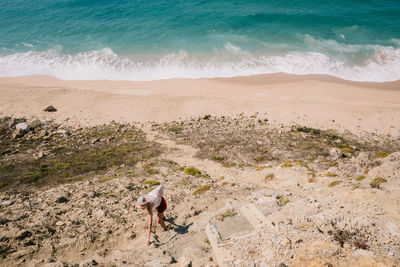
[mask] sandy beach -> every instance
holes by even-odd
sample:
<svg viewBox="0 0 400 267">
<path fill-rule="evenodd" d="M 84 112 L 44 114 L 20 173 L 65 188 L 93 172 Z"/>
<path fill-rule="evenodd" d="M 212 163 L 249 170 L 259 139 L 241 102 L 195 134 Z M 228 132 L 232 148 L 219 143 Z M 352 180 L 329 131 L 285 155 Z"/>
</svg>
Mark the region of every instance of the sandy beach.
<svg viewBox="0 0 400 267">
<path fill-rule="evenodd" d="M 36 76 L 5 78 L 0 78 L 0 111 L 3 116 L 29 117 L 35 116 L 41 119 L 51 118 L 58 122 L 73 125 L 97 125 L 113 121 L 121 122 L 146 121 L 165 122 L 207 114 L 218 115 L 229 115 L 243 113 L 247 115 L 258 113 L 268 119 L 270 123 L 281 124 L 298 124 L 325 129 L 332 128 L 361 133 L 365 131 L 378 134 L 400 135 L 400 82 L 380 83 L 362 83 L 346 81 L 324 75 L 308 75 L 300 76 L 284 74 L 267 75 L 218 79 L 176 79 L 141 82 L 119 81 L 66 81 L 44 76 Z M 42 112 L 47 105 L 54 105 L 59 111 L 52 113 Z"/>
</svg>

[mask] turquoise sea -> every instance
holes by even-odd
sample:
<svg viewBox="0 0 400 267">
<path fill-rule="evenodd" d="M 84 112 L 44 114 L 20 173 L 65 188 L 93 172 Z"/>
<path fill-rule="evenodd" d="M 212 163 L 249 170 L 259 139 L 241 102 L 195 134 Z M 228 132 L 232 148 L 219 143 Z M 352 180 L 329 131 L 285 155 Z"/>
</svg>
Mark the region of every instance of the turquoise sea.
<svg viewBox="0 0 400 267">
<path fill-rule="evenodd" d="M 269 1 L 251 0 L 180 0 L 113 0 L 0 0 L 0 77 L 40 74 L 55 76 L 62 79 L 85 80 L 107 79 L 112 80 L 149 80 L 175 78 L 227 77 L 282 72 L 297 74 L 328 74 L 348 80 L 384 82 L 400 79 L 400 0 L 273 0 Z"/>
</svg>

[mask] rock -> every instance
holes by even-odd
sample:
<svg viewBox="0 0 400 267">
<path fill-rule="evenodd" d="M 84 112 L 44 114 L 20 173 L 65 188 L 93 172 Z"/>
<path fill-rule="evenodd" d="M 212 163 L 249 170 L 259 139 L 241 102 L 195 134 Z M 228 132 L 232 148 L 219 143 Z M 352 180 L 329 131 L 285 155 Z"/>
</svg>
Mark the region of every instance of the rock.
<svg viewBox="0 0 400 267">
<path fill-rule="evenodd" d="M 26 122 L 23 122 L 16 124 L 15 127 L 17 130 L 19 129 L 23 130 L 27 132 L 29 131 L 29 126 Z"/>
<path fill-rule="evenodd" d="M 65 203 L 69 202 L 69 198 L 68 200 L 67 198 L 63 196 L 59 198 L 55 201 L 58 203 Z"/>
<path fill-rule="evenodd" d="M 16 236 L 17 241 L 18 240 L 22 240 L 33 235 L 32 234 L 30 231 L 26 230 L 22 230 L 18 232 Z"/>
<path fill-rule="evenodd" d="M 94 138 L 91 140 L 91 144 L 94 144 L 100 141 L 98 138 Z"/>
<path fill-rule="evenodd" d="M 27 246 L 31 246 L 35 245 L 35 242 L 31 239 L 32 240 L 28 240 L 24 245 L 26 247 Z"/>
<path fill-rule="evenodd" d="M 42 151 L 40 151 L 37 156 L 37 158 L 43 158 L 45 155 L 46 154 Z"/>
<path fill-rule="evenodd" d="M 43 129 L 43 131 L 42 129 L 39 135 L 39 137 L 44 137 L 48 135 L 49 134 L 47 130 Z"/>
<path fill-rule="evenodd" d="M 12 137 L 14 139 L 23 137 L 26 133 L 30 131 L 30 129 L 27 123 L 26 122 L 22 122 L 15 125 L 15 129 L 16 129 L 13 134 Z"/>
<path fill-rule="evenodd" d="M 1 206 L 8 206 L 12 205 L 12 202 L 9 200 L 7 200 L 3 202 L 2 201 Z"/>
<path fill-rule="evenodd" d="M 100 209 L 95 212 L 99 217 L 103 217 L 104 215 L 104 211 Z"/>
<path fill-rule="evenodd" d="M 6 149 L 0 153 L 0 155 L 4 155 L 10 153 L 11 153 L 11 149 Z"/>
<path fill-rule="evenodd" d="M 79 265 L 79 266 L 86 267 L 92 266 L 96 266 L 98 265 L 97 260 L 96 262 L 93 258 L 92 260 L 88 260 L 82 261 Z"/>
<path fill-rule="evenodd" d="M 48 112 L 56 112 L 57 110 L 54 106 L 50 105 L 46 107 L 43 111 Z"/>
<path fill-rule="evenodd" d="M 58 226 L 60 226 L 64 225 L 64 222 L 63 221 L 60 221 L 56 222 L 57 227 Z"/>
<path fill-rule="evenodd" d="M 333 160 L 337 160 L 341 155 L 341 151 L 337 148 L 331 148 L 329 152 L 330 154 L 331 159 Z"/>
<path fill-rule="evenodd" d="M 12 135 L 12 138 L 15 139 L 23 137 L 26 133 L 25 131 L 21 129 L 17 129 Z"/>
</svg>

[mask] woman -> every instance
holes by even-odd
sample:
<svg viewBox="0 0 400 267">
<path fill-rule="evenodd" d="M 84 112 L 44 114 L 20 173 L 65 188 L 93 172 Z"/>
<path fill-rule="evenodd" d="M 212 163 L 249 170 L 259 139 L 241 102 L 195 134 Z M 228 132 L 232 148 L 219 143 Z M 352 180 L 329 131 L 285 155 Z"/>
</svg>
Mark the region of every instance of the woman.
<svg viewBox="0 0 400 267">
<path fill-rule="evenodd" d="M 157 221 L 163 228 L 165 232 L 167 230 L 165 224 L 163 220 L 164 216 L 164 212 L 167 208 L 167 204 L 164 197 L 162 196 L 163 194 L 163 187 L 164 186 L 160 185 L 158 187 L 148 194 L 144 196 L 140 196 L 137 200 L 138 205 L 139 205 L 142 210 L 147 210 L 147 211 L 149 215 L 148 232 L 146 245 L 150 245 L 150 241 L 151 229 L 153 217 L 153 209 L 154 207 L 157 211 Z"/>
</svg>

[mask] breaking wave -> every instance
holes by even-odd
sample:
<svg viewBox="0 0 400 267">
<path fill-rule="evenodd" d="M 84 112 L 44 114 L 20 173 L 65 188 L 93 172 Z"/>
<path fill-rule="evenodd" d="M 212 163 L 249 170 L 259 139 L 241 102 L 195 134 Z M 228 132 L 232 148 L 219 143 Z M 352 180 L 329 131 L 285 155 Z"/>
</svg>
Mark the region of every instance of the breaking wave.
<svg viewBox="0 0 400 267">
<path fill-rule="evenodd" d="M 140 81 L 179 78 L 207 78 L 244 76 L 282 72 L 292 74 L 326 74 L 353 81 L 384 82 L 400 80 L 400 50 L 390 46 L 344 46 L 333 41 L 322 42 L 306 36 L 304 41 L 308 43 L 308 47 L 313 47 L 319 52 L 289 52 L 282 55 L 254 54 L 246 51 L 228 42 L 222 49 L 216 49 L 208 54 L 196 54 L 185 51 L 161 55 L 118 55 L 109 48 L 71 55 L 63 54 L 58 50 L 51 50 L 43 52 L 31 51 L 0 55 L 0 77 L 35 75 L 48 75 L 67 80 L 121 80 Z M 332 49 L 341 51 L 338 56 L 332 55 Z M 359 55 L 362 48 L 367 51 L 361 59 Z M 347 60 L 353 55 L 357 60 Z M 343 53 L 349 53 L 345 58 Z"/>
</svg>

